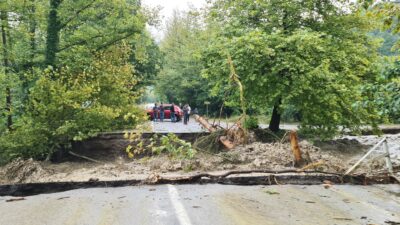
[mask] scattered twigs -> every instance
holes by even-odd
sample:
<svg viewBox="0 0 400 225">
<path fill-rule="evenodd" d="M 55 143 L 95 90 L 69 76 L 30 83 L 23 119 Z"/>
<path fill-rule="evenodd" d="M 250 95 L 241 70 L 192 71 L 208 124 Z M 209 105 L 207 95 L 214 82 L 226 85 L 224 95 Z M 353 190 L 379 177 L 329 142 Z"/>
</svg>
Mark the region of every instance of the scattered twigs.
<svg viewBox="0 0 400 225">
<path fill-rule="evenodd" d="M 207 154 L 222 158 L 223 159 L 229 162 L 233 163 L 235 162 L 230 159 L 221 155 L 210 152 L 202 149 L 198 147 L 195 147 L 196 150 Z"/>
<path fill-rule="evenodd" d="M 318 161 L 320 162 L 311 163 L 305 166 L 298 170 L 300 172 L 304 172 L 306 170 L 317 167 L 325 164 L 324 163 L 323 161 L 322 161 Z"/>
<path fill-rule="evenodd" d="M 239 125 L 240 125 L 243 118 L 243 114 L 242 116 L 240 116 L 238 120 L 236 121 L 238 122 L 236 122 L 229 128 L 226 130 L 231 130 L 235 127 L 239 127 Z"/>
<path fill-rule="evenodd" d="M 76 157 L 77 157 L 90 161 L 101 164 L 104 164 L 104 162 L 93 159 L 86 156 L 80 155 L 71 151 L 68 152 L 68 153 Z"/>
<path fill-rule="evenodd" d="M 280 142 L 281 144 L 284 143 L 285 140 L 287 136 L 290 132 L 291 131 L 289 131 L 285 132 L 285 133 L 281 139 Z"/>
</svg>

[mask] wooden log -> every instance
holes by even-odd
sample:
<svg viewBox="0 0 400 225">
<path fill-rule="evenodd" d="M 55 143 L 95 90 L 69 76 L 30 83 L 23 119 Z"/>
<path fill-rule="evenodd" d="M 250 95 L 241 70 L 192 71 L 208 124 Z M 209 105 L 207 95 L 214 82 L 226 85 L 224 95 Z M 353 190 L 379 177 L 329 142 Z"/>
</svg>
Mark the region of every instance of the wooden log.
<svg viewBox="0 0 400 225">
<path fill-rule="evenodd" d="M 200 116 L 195 114 L 194 116 L 195 120 L 199 123 L 206 129 L 210 132 L 214 132 L 218 130 L 217 129 L 208 123 L 209 122 Z M 229 140 L 227 136 L 221 136 L 219 139 L 219 140 L 227 149 L 231 149 L 235 147 L 234 143 L 233 142 Z"/>
<path fill-rule="evenodd" d="M 219 140 L 220 140 L 221 143 L 228 149 L 233 149 L 235 147 L 234 143 L 233 143 L 225 136 L 221 136 Z"/>
<path fill-rule="evenodd" d="M 212 132 L 216 131 L 216 128 L 212 127 L 204 118 L 200 116 L 195 114 L 194 117 L 196 121 L 197 122 L 201 124 L 201 126 L 202 126 L 210 132 Z"/>
<path fill-rule="evenodd" d="M 291 131 L 290 133 L 290 137 L 291 147 L 294 157 L 294 165 L 295 167 L 299 167 L 302 166 L 303 162 L 302 156 L 301 155 L 301 151 L 298 144 L 298 140 L 297 133 L 295 131 Z"/>
</svg>

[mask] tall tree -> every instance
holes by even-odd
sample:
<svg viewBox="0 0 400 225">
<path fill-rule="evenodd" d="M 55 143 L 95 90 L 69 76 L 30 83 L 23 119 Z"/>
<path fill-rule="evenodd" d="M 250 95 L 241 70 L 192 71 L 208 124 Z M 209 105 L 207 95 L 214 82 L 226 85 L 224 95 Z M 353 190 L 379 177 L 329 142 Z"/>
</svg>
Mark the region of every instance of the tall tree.
<svg viewBox="0 0 400 225">
<path fill-rule="evenodd" d="M 10 75 L 9 72 L 10 68 L 9 49 L 10 44 L 8 42 L 8 34 L 7 29 L 9 29 L 8 13 L 9 12 L 4 9 L 3 8 L 0 12 L 1 30 L 2 43 L 3 53 L 3 59 L 4 73 L 6 77 Z M 11 130 L 12 128 L 13 123 L 12 118 L 12 102 L 11 89 L 9 85 L 7 85 L 5 89 L 6 89 L 6 103 L 7 125 L 8 130 Z"/>
<path fill-rule="evenodd" d="M 45 65 L 56 66 L 64 65 L 87 59 L 87 57 L 98 51 L 106 48 L 141 33 L 144 27 L 144 17 L 140 11 L 140 1 L 96 0 L 84 1 L 62 0 L 49 0 L 50 6 L 48 17 L 45 57 Z M 59 57 L 62 62 L 61 65 L 58 61 Z"/>
<path fill-rule="evenodd" d="M 361 98 L 358 86 L 374 74 L 372 65 L 376 56 L 373 45 L 366 35 L 365 30 L 369 25 L 360 15 L 351 12 L 353 8 L 344 1 L 334 2 L 330 1 L 304 0 L 299 1 L 279 0 L 262 1 L 215 0 L 210 10 L 210 19 L 214 26 L 222 27 L 218 37 L 211 44 L 203 57 L 206 67 L 204 73 L 218 84 L 223 85 L 229 72 L 226 63 L 227 55 L 230 54 L 244 87 L 247 101 L 261 108 L 271 108 L 272 114 L 269 128 L 273 131 L 278 131 L 281 115 L 287 106 L 294 106 L 302 115 L 302 128 L 307 129 L 313 129 L 317 128 L 326 133 L 334 134 L 337 129 L 338 125 L 356 129 L 360 124 L 372 122 L 373 115 L 366 110 L 353 104 Z"/>
<path fill-rule="evenodd" d="M 59 17 L 58 12 L 60 5 L 62 2 L 62 0 L 50 0 L 50 6 L 48 18 L 47 34 L 46 43 L 45 61 L 45 65 L 55 66 L 56 57 L 56 53 L 57 53 L 59 49 L 60 35 L 61 25 Z"/>
<path fill-rule="evenodd" d="M 108 129 L 121 129 L 125 127 L 133 127 L 142 119 L 142 111 L 135 105 L 143 87 L 151 75 L 152 71 L 157 72 L 158 49 L 153 40 L 146 34 L 145 27 L 148 17 L 137 0 L 14 0 L 0 2 L 1 68 L 0 79 L 2 114 L 5 107 L 7 112 L 1 115 L 0 120 L 12 128 L 12 132 L 6 132 L 5 126 L 0 126 L 0 163 L 15 157 L 27 157 L 44 158 L 55 151 L 70 147 L 73 140 L 81 140 Z M 11 92 L 13 99 L 11 103 Z"/>
<path fill-rule="evenodd" d="M 200 109 L 205 107 L 204 102 L 209 101 L 213 103 L 211 107 L 216 110 L 216 106 L 221 104 L 221 100 L 217 97 L 210 96 L 210 85 L 208 81 L 202 77 L 201 72 L 203 68 L 201 61 L 201 53 L 204 46 L 206 46 L 211 34 L 204 29 L 202 15 L 198 11 L 193 10 L 187 12 L 179 11 L 175 11 L 172 18 L 167 22 L 167 30 L 164 39 L 160 42 L 161 50 L 164 55 L 164 61 L 163 68 L 157 79 L 156 86 L 156 91 L 162 101 L 174 102 L 183 104 L 187 103 L 191 104 L 192 108 L 196 107 Z"/>
</svg>

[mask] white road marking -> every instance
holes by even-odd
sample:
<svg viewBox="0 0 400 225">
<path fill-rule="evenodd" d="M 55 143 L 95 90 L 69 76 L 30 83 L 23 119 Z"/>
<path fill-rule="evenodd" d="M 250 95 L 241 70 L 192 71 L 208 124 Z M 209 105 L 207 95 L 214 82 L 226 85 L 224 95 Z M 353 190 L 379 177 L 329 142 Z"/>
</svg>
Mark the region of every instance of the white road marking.
<svg viewBox="0 0 400 225">
<path fill-rule="evenodd" d="M 182 203 L 179 199 L 179 194 L 175 186 L 171 185 L 167 185 L 168 187 L 169 196 L 173 206 L 180 225 L 190 225 L 192 224 L 188 215 Z"/>
</svg>

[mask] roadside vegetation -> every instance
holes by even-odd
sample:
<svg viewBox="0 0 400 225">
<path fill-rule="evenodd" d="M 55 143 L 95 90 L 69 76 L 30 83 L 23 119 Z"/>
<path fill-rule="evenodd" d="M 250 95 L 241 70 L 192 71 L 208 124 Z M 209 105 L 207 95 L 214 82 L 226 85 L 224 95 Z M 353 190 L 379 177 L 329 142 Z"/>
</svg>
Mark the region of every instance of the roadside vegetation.
<svg viewBox="0 0 400 225">
<path fill-rule="evenodd" d="M 136 103 L 146 87 L 158 71 L 161 58 L 157 46 L 145 29 L 146 23 L 151 24 L 156 21 L 152 11 L 141 8 L 140 1 L 100 0 L 81 1 L 59 0 L 35 0 L 27 1 L 14 0 L 0 2 L 0 11 L 2 46 L 0 80 L 0 102 L 1 106 L 0 131 L 0 163 L 18 157 L 44 159 L 56 151 L 70 148 L 72 141 L 82 140 L 95 135 L 102 131 L 121 129 L 125 127 L 133 127 L 144 119 L 143 112 L 137 107 Z"/>
<path fill-rule="evenodd" d="M 399 57 L 400 37 L 400 4 L 385 2 L 377 4 L 372 1 L 269 0 L 265 1 L 241 0 L 208 0 L 206 8 L 176 11 L 168 23 L 164 38 L 158 44 L 146 30 L 146 25 L 158 25 L 157 10 L 144 8 L 139 0 L 7 0 L 0 3 L 1 66 L 0 73 L 0 164 L 19 157 L 41 159 L 49 158 L 56 151 L 69 149 L 72 142 L 95 136 L 100 132 L 133 128 L 147 120 L 139 104 L 150 97 L 145 94 L 151 90 L 157 102 L 189 104 L 201 114 L 223 120 L 235 116 L 244 119 L 244 128 L 255 129 L 259 123 L 268 123 L 270 132 L 278 132 L 282 120 L 300 124 L 301 132 L 315 137 L 330 138 L 346 129 L 357 133 L 366 124 L 376 129 L 379 123 L 400 123 L 400 61 Z M 157 146 L 132 145 L 127 151 L 131 158 L 148 150 L 155 154 L 165 152 L 174 157 L 192 158 L 195 151 L 190 144 L 170 135 L 157 140 Z"/>
<path fill-rule="evenodd" d="M 342 1 L 338 4 L 328 1 L 318 1 L 310 0 L 297 2 L 287 1 L 211 1 L 207 9 L 176 13 L 169 22 L 166 38 L 161 42 L 161 51 L 166 55 L 167 61 L 160 74 L 160 80 L 156 84 L 160 99 L 188 103 L 206 115 L 206 102 L 211 102 L 212 117 L 225 119 L 229 117 L 241 114 L 239 87 L 230 79 L 230 58 L 243 87 L 246 106 L 246 113 L 254 117 L 267 116 L 270 131 L 277 132 L 281 121 L 299 122 L 302 133 L 330 138 L 339 132 L 338 127 L 358 133 L 362 125 L 369 125 L 375 128 L 378 123 L 396 123 L 399 119 L 399 53 L 398 49 L 399 29 L 397 18 L 399 10 L 398 4 L 385 3 L 379 4 L 360 2 L 354 4 L 348 1 Z M 224 106 L 222 116 L 219 109 Z"/>
</svg>

